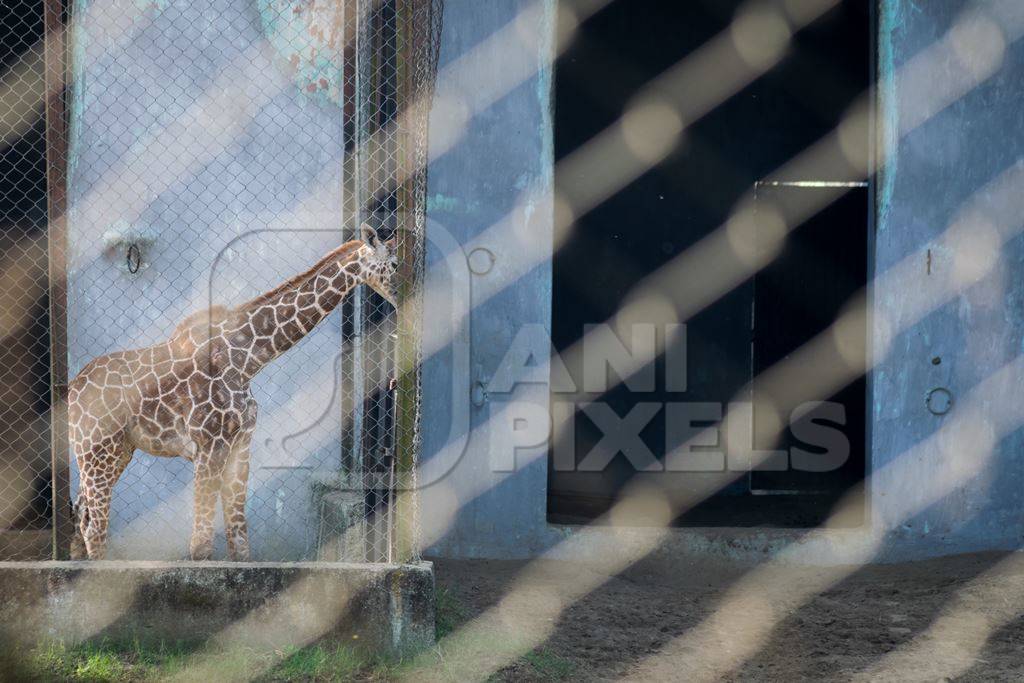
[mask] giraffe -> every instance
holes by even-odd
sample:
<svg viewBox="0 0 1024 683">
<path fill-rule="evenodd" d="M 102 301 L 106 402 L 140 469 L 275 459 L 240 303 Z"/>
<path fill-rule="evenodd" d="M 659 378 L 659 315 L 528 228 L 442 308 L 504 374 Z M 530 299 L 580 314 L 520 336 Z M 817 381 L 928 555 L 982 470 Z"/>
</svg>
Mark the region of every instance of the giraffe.
<svg viewBox="0 0 1024 683">
<path fill-rule="evenodd" d="M 392 282 L 397 268 L 396 239 L 381 241 L 373 229 L 363 224 L 360 239 L 347 242 L 325 255 L 313 267 L 234 309 L 216 305 L 183 319 L 166 341 L 144 348 L 110 353 L 91 360 L 68 386 L 69 437 L 79 470 L 79 493 L 72 509 L 75 532 L 71 545 L 71 559 L 102 559 L 105 553 L 112 489 L 137 449 L 159 457 L 182 457 L 194 463 L 193 525 L 189 547 L 190 559 L 201 560 L 212 557 L 216 501 L 221 499 L 229 559 L 247 561 L 249 548 L 245 508 L 251 442 L 259 408 L 250 391 L 250 382 L 266 365 L 295 345 L 335 308 L 357 284 L 366 284 L 395 306 Z"/>
</svg>

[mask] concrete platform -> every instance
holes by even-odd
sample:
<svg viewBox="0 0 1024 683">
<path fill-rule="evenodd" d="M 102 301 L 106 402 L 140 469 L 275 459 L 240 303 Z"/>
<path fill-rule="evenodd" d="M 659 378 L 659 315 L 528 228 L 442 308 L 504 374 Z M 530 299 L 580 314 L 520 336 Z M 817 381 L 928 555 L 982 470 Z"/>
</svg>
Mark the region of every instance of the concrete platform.
<svg viewBox="0 0 1024 683">
<path fill-rule="evenodd" d="M 172 562 L 47 562 L 0 562 L 0 634 L 8 646 L 47 638 L 75 642 L 92 638 L 135 639 L 150 642 L 209 641 L 211 645 L 278 648 L 321 641 L 347 642 L 374 652 L 404 654 L 428 647 L 434 642 L 434 580 L 432 563 L 404 564 Z"/>
</svg>

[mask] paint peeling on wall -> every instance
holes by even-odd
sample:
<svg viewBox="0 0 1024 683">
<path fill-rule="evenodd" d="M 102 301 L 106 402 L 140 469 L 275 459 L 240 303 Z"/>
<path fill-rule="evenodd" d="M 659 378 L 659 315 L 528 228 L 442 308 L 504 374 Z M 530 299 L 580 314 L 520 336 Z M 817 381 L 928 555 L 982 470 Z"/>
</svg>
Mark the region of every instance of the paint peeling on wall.
<svg viewBox="0 0 1024 683">
<path fill-rule="evenodd" d="M 480 208 L 480 202 L 473 200 L 467 200 L 463 198 L 447 195 L 440 193 L 436 193 L 427 197 L 427 211 L 440 211 L 468 215 L 477 212 Z"/>
<path fill-rule="evenodd" d="M 168 7 L 170 3 L 170 0 L 135 0 L 136 7 L 143 12 L 152 11 L 158 12 L 162 11 Z"/>
<path fill-rule="evenodd" d="M 882 232 L 888 228 L 888 216 L 891 205 L 898 163 L 898 148 L 899 112 L 897 103 L 895 54 L 894 50 L 895 32 L 899 30 L 904 20 L 903 9 L 899 2 L 881 2 L 879 11 L 878 56 L 878 148 L 876 152 L 882 163 L 878 176 L 877 229 Z"/>
<path fill-rule="evenodd" d="M 541 146 L 542 183 L 546 187 L 554 187 L 554 104 L 553 87 L 554 65 L 556 54 L 554 37 L 556 30 L 557 0 L 546 0 L 540 28 L 541 40 L 538 53 L 538 74 L 535 83 L 535 95 L 540 104 L 541 120 L 540 132 L 542 137 Z"/>
<path fill-rule="evenodd" d="M 119 45 L 128 43 L 157 16 L 169 7 L 171 0 L 130 0 L 98 3 L 91 0 L 79 0 L 72 3 L 69 27 L 69 57 L 67 181 L 69 189 L 76 178 L 81 153 L 82 115 L 87 109 L 94 108 L 109 84 L 92 83 L 87 76 L 85 65 L 91 61 L 96 61 Z M 69 221 L 77 220 L 78 212 L 76 204 L 68 207 Z M 140 136 L 146 131 L 140 130 L 136 134 Z"/>
<path fill-rule="evenodd" d="M 69 188 L 75 177 L 78 165 L 82 123 L 81 115 L 90 101 L 88 84 L 86 80 L 84 67 L 91 38 L 87 29 L 89 10 L 92 3 L 83 0 L 73 5 L 69 33 L 69 53 L 68 122 L 67 181 Z M 75 212 L 75 204 L 68 207 L 69 218 L 73 219 Z"/>
<path fill-rule="evenodd" d="M 316 100 L 342 105 L 344 100 L 344 86 L 343 73 L 346 48 L 354 45 L 356 8 L 354 3 L 341 0 L 258 0 L 258 6 L 263 32 L 301 93 Z"/>
</svg>

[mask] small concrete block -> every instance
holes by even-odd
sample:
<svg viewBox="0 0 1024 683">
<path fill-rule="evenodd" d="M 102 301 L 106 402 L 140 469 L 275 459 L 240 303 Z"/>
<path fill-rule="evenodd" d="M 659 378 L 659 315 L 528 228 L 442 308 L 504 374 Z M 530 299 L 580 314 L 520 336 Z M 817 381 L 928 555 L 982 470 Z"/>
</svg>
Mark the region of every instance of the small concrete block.
<svg viewBox="0 0 1024 683">
<path fill-rule="evenodd" d="M 320 496 L 319 515 L 318 558 L 325 561 L 360 561 L 365 555 L 365 531 L 364 524 L 365 504 L 363 491 L 327 491 Z"/>
</svg>

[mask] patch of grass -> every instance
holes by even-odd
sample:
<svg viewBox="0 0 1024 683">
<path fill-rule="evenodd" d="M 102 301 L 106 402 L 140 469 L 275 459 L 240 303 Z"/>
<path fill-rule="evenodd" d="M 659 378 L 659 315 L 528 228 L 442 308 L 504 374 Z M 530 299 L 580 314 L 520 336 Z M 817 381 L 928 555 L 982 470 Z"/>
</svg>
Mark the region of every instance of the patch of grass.
<svg viewBox="0 0 1024 683">
<path fill-rule="evenodd" d="M 130 680 L 132 674 L 133 666 L 112 653 L 104 652 L 96 652 L 85 657 L 76 667 L 74 673 L 74 678 L 83 681 L 125 681 Z"/>
<path fill-rule="evenodd" d="M 369 663 L 366 657 L 347 647 L 327 648 L 320 646 L 302 648 L 294 648 L 283 653 L 280 662 L 267 674 L 270 680 L 290 680 L 341 681 L 350 681 L 365 673 Z"/>
<path fill-rule="evenodd" d="M 539 649 L 524 655 L 523 659 L 532 666 L 535 671 L 546 680 L 562 680 L 567 678 L 573 673 L 575 666 L 570 660 L 543 649 Z"/>
<path fill-rule="evenodd" d="M 463 605 L 451 590 L 445 587 L 438 587 L 435 592 L 435 636 L 437 640 L 441 640 L 455 630 L 466 618 L 466 612 Z"/>
<path fill-rule="evenodd" d="M 157 675 L 161 669 L 186 658 L 191 650 L 179 644 L 173 645 L 162 643 L 151 646 L 144 645 L 137 640 L 122 642 L 105 640 L 71 645 L 56 642 L 44 644 L 32 651 L 23 666 L 36 680 L 56 680 L 98 683 L 148 680 Z"/>
<path fill-rule="evenodd" d="M 302 681 L 332 683 L 347 681 L 368 682 L 390 680 L 397 670 L 398 662 L 367 656 L 347 646 L 333 647 L 318 645 L 272 652 L 259 652 L 248 649 L 234 649 L 212 652 L 193 645 L 158 643 L 149 646 L 138 643 L 101 641 L 70 646 L 59 643 L 43 645 L 33 650 L 20 670 L 24 675 L 18 677 L 39 681 L 67 681 L 87 683 L 123 683 L 139 681 L 158 681 L 198 672 L 217 678 L 254 678 L 261 681 Z"/>
</svg>

